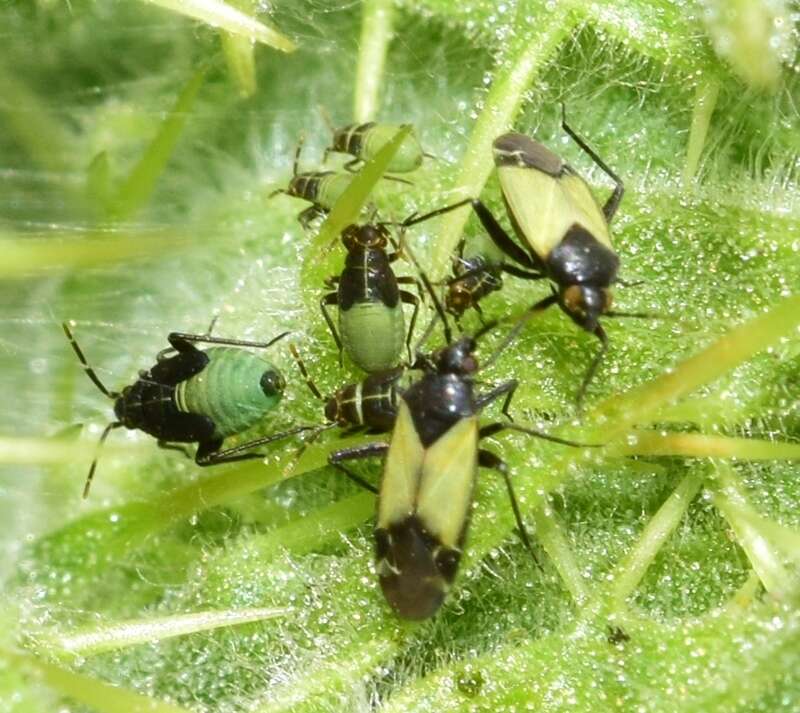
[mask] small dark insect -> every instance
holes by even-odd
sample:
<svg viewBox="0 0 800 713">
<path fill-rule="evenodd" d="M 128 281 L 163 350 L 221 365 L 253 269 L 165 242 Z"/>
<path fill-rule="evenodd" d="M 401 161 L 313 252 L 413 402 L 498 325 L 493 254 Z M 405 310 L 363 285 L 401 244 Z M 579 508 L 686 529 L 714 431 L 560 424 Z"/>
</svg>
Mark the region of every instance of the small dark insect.
<svg viewBox="0 0 800 713">
<path fill-rule="evenodd" d="M 313 205 L 298 213 L 298 219 L 305 230 L 315 218 L 327 214 L 349 185 L 352 179 L 350 175 L 329 171 L 316 171 L 300 173 L 298 169 L 303 142 L 301 137 L 297 147 L 293 164 L 293 175 L 287 188 L 274 190 L 270 197 L 280 194 L 285 194 L 308 201 Z"/>
<path fill-rule="evenodd" d="M 447 345 L 429 355 L 419 354 L 414 366 L 424 374 L 401 393 L 390 443 L 379 442 L 332 452 L 328 461 L 353 480 L 362 480 L 342 464 L 346 461 L 384 455 L 383 473 L 378 491 L 378 509 L 375 533 L 377 566 L 380 584 L 386 599 L 400 617 L 419 620 L 430 617 L 437 611 L 456 575 L 466 536 L 478 466 L 497 470 L 505 480 L 521 539 L 535 558 L 514 494 L 508 467 L 497 455 L 479 447 L 479 441 L 508 429 L 569 446 L 582 445 L 509 422 L 497 422 L 479 427 L 479 413 L 489 404 L 504 396 L 503 413 L 510 417 L 508 410 L 518 382 L 511 379 L 482 394 L 475 393 L 474 380 L 479 368 L 475 352 L 479 337 L 495 325 L 488 325 L 475 338 L 465 335 L 454 341 L 445 312 L 425 274 L 420 270 L 421 278 L 443 324 Z"/>
<path fill-rule="evenodd" d="M 348 154 L 355 157 L 343 166 L 348 171 L 357 170 L 363 163 L 373 158 L 397 133 L 402 127 L 401 125 L 385 124 L 367 122 L 365 123 L 348 125 L 338 129 L 332 128 L 333 137 L 331 146 L 325 150 L 323 161 L 327 160 L 329 153 L 334 152 Z M 424 152 L 416 135 L 412 129 L 408 134 L 386 169 L 388 173 L 406 173 L 420 168 L 425 157 L 436 158 Z"/>
<path fill-rule="evenodd" d="M 400 289 L 399 285 L 419 285 L 414 277 L 396 277 L 390 264 L 400 257 L 399 249 L 387 254 L 387 245 L 391 239 L 385 223 L 360 225 L 349 225 L 342 233 L 342 241 L 347 250 L 345 267 L 340 275 L 329 278 L 325 285 L 336 290 L 325 295 L 320 302 L 323 316 L 341 355 L 344 350 L 355 364 L 367 372 L 380 372 L 398 365 L 404 345 L 409 349 L 419 307 L 419 298 L 411 292 Z M 406 332 L 402 304 L 410 304 L 414 307 L 409 327 Z M 338 308 L 338 332 L 328 311 L 330 305 Z"/>
<path fill-rule="evenodd" d="M 170 347 L 158 354 L 156 365 L 140 373 L 137 381 L 118 392 L 108 390 L 88 363 L 66 323 L 62 323 L 63 330 L 89 378 L 105 396 L 113 400 L 116 419 L 107 425 L 99 440 L 98 452 L 111 430 L 122 427 L 142 431 L 156 438 L 159 447 L 188 453 L 175 443 L 198 443 L 195 460 L 200 467 L 261 457 L 258 453 L 239 454 L 239 449 L 220 450 L 226 437 L 241 433 L 257 423 L 281 401 L 286 382 L 277 368 L 267 360 L 245 348 L 266 349 L 290 333 L 285 332 L 268 342 L 253 342 L 174 332 L 167 337 Z M 260 443 L 279 440 L 308 429 L 300 427 L 272 435 Z M 97 463 L 97 454 L 90 467 L 83 496 L 88 496 Z M 202 350 L 196 348 L 195 343 L 219 345 Z"/>
</svg>

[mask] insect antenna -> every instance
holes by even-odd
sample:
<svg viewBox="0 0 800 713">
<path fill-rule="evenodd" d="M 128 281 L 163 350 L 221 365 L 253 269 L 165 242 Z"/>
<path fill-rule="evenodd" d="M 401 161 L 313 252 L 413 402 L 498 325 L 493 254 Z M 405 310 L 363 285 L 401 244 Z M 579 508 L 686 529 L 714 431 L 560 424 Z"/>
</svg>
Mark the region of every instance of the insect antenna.
<svg viewBox="0 0 800 713">
<path fill-rule="evenodd" d="M 403 249 L 416 269 L 422 282 L 431 298 L 438 316 L 442 321 L 446 343 L 449 344 L 452 342 L 452 331 L 442 304 L 435 292 L 433 285 L 425 272 L 422 268 L 413 252 L 410 248 L 407 242 L 403 241 Z"/>
<path fill-rule="evenodd" d="M 289 349 L 297 364 L 307 386 L 314 396 L 321 401 L 326 401 L 311 377 L 301 357 L 294 344 L 290 344 Z"/>
<path fill-rule="evenodd" d="M 99 456 L 100 451 L 105 441 L 111 430 L 121 427 L 123 423 L 115 421 L 110 423 L 106 426 L 99 439 L 95 451 L 95 455 L 91 464 L 84 487 L 83 494 L 83 499 L 87 498 L 89 494 L 93 480 Z"/>
<path fill-rule="evenodd" d="M 74 338 L 66 322 L 62 322 L 62 328 L 81 364 L 86 374 L 99 390 L 107 397 L 111 399 L 115 399 L 119 396 L 118 392 L 110 391 L 106 388 L 93 369 L 88 363 L 80 347 Z"/>
</svg>

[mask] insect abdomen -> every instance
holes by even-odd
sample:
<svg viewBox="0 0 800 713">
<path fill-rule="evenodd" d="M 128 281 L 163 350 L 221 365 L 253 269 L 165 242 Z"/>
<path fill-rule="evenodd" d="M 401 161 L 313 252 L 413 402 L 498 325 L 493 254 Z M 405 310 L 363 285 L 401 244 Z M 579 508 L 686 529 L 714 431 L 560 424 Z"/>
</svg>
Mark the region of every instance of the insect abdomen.
<svg viewBox="0 0 800 713">
<path fill-rule="evenodd" d="M 403 173 L 413 171 L 421 166 L 424 155 L 419 141 L 412 130 L 406 137 L 387 167 L 387 172 Z M 361 149 L 360 158 L 368 159 L 376 155 L 397 133 L 402 127 L 398 125 L 388 125 L 378 124 L 371 127 L 361 135 Z"/>
<path fill-rule="evenodd" d="M 212 419 L 215 425 L 215 437 L 222 438 L 242 432 L 255 424 L 278 404 L 281 398 L 282 378 L 275 367 L 256 354 L 231 347 L 213 347 L 204 351 L 210 359 L 203 371 L 178 385 L 175 390 L 175 404 L 180 411 L 205 415 Z M 276 393 L 265 393 L 264 378 L 266 374 L 273 374 L 280 388 Z"/>
<path fill-rule="evenodd" d="M 380 302 L 361 302 L 352 305 L 348 310 L 339 309 L 339 327 L 344 348 L 354 363 L 366 372 L 374 372 L 388 369 L 396 365 L 402 352 L 405 337 L 404 314 L 400 304 L 390 307 Z"/>
</svg>

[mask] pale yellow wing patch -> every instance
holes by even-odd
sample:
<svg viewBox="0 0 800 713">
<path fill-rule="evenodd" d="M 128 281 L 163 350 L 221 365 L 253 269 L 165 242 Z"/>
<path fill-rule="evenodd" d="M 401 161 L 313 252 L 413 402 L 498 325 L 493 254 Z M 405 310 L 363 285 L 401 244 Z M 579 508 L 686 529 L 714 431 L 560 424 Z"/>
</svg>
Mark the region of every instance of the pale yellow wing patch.
<svg viewBox="0 0 800 713">
<path fill-rule="evenodd" d="M 426 451 L 423 464 L 416 509 L 427 530 L 438 538 L 444 546 L 456 548 L 469 513 L 477 469 L 478 417 L 471 417 L 460 420 Z"/>
<path fill-rule="evenodd" d="M 582 225 L 602 244 L 611 247 L 608 227 L 603 214 L 588 186 L 580 176 L 567 174 L 558 179 L 532 167 L 510 166 L 499 166 L 498 175 L 504 196 L 528 244 L 539 257 L 545 260 L 555 246 L 559 244 L 570 227 L 576 223 Z"/>
<path fill-rule="evenodd" d="M 416 430 L 407 404 L 401 399 L 385 464 L 379 492 L 377 526 L 383 528 L 388 528 L 390 524 L 400 521 L 413 513 L 420 479 L 425 452 Z"/>
</svg>

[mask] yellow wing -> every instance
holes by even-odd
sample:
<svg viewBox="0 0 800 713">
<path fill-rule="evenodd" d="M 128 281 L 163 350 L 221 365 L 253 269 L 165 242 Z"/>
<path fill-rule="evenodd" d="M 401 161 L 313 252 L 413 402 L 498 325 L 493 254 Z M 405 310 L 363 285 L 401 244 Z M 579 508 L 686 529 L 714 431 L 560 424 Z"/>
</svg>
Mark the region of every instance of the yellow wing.
<svg viewBox="0 0 800 713">
<path fill-rule="evenodd" d="M 416 507 L 417 513 L 426 529 L 446 547 L 456 548 L 468 518 L 472 500 L 477 467 L 478 427 L 477 417 L 463 418 L 452 426 L 441 438 L 431 445 L 425 453 Z"/>
<path fill-rule="evenodd" d="M 397 417 L 393 431 L 388 453 L 386 457 L 379 495 L 377 523 L 378 527 L 387 529 L 390 525 L 401 521 L 414 512 L 425 451 L 417 433 L 407 404 L 400 398 Z"/>
<path fill-rule="evenodd" d="M 501 165 L 498 169 L 498 175 L 505 200 L 526 242 L 539 257 L 545 260 L 553 248 L 560 243 L 569 228 L 576 223 L 584 227 L 602 244 L 612 249 L 608 225 L 601 209 L 585 181 L 577 174 L 566 172 L 556 177 L 531 166 Z"/>
</svg>

